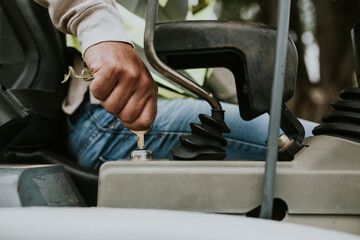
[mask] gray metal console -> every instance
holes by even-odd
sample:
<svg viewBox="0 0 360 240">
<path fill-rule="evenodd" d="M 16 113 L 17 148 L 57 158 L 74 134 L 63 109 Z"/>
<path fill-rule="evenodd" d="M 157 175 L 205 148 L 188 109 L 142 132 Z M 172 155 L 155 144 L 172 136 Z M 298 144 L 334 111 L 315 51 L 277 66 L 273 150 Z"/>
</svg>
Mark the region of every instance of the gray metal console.
<svg viewBox="0 0 360 240">
<path fill-rule="evenodd" d="M 180 161 L 158 160 L 143 162 L 130 162 L 125 159 L 113 162 L 107 162 L 101 167 L 99 175 L 99 185 L 98 206 L 109 207 L 167 209 L 220 213 L 241 214 L 249 213 L 261 204 L 261 194 L 264 172 L 265 161 L 249 161 L 245 160 L 223 161 Z M 275 198 L 280 199 L 286 203 L 287 208 L 285 220 L 293 221 L 307 224 L 307 217 L 315 215 L 319 216 L 316 221 L 310 224 L 342 230 L 342 222 L 345 221 L 349 232 L 360 234 L 360 184 L 360 143 L 329 136 L 321 135 L 305 139 L 304 143 L 305 147 L 296 155 L 294 161 L 278 163 L 276 181 Z M 340 222 L 336 224 L 337 218 Z"/>
</svg>

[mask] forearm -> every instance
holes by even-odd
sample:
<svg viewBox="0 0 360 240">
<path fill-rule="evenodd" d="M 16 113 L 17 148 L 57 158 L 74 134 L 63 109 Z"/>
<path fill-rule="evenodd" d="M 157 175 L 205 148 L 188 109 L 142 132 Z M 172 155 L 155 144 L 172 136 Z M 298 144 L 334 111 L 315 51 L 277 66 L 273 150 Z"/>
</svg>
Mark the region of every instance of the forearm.
<svg viewBox="0 0 360 240">
<path fill-rule="evenodd" d="M 91 83 L 90 90 L 95 98 L 99 100 L 103 107 L 119 119 L 125 127 L 135 130 L 140 130 L 149 129 L 156 116 L 157 106 L 157 87 L 146 67 L 132 47 L 122 42 L 130 43 L 123 28 L 120 15 L 113 0 L 36 0 L 42 5 L 49 9 L 50 16 L 56 27 L 63 32 L 72 34 L 77 36 L 82 47 L 84 61 L 89 69 L 93 72 L 94 78 Z"/>
<path fill-rule="evenodd" d="M 51 0 L 34 0 L 38 3 L 43 6 L 48 8 L 50 16 L 54 24 L 60 31 L 77 36 L 82 48 L 83 54 L 91 46 L 100 42 L 109 41 L 118 41 L 131 43 L 127 36 L 123 27 L 121 17 L 116 7 L 115 3 L 111 0 Z"/>
</svg>

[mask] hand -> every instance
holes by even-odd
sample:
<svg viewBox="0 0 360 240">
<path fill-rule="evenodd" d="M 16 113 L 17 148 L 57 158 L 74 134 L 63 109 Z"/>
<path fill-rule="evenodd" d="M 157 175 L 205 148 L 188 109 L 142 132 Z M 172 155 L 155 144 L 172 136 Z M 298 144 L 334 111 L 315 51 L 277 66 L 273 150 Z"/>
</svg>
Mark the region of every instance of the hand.
<svg viewBox="0 0 360 240">
<path fill-rule="evenodd" d="M 94 79 L 91 84 L 90 89 L 94 97 L 98 99 L 103 107 L 109 112 L 119 119 L 119 120 L 126 128 L 134 130 L 142 130 L 149 129 L 155 119 L 157 110 L 157 86 L 146 67 L 134 50 L 131 45 L 121 42 L 102 42 L 88 48 L 85 53 L 84 59 L 88 67 L 94 74 Z"/>
</svg>

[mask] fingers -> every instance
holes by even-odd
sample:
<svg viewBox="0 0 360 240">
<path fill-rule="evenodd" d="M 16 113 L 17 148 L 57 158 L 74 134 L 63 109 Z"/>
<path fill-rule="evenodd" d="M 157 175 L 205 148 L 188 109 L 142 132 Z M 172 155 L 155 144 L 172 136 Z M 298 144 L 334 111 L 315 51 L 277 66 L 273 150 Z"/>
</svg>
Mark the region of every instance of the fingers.
<svg viewBox="0 0 360 240">
<path fill-rule="evenodd" d="M 119 76 L 123 74 L 121 74 L 121 70 L 116 70 L 115 68 L 117 67 L 108 66 L 104 66 L 98 71 L 94 73 L 94 79 L 91 84 L 90 86 L 90 90 L 95 98 L 101 101 L 106 99 L 115 88 L 118 82 Z"/>
<path fill-rule="evenodd" d="M 134 85 L 127 86 L 120 81 L 119 80 L 119 84 L 104 101 L 101 102 L 102 106 L 109 112 L 116 116 L 120 121 L 126 125 L 130 126 L 134 126 L 131 130 L 142 130 L 150 127 L 156 116 L 157 86 L 152 80 L 152 79 L 148 77 L 146 78 L 137 80 L 138 84 Z M 150 107 L 154 109 L 145 109 Z M 147 112 L 143 114 L 144 110 Z M 149 124 L 149 118 L 151 121 Z"/>
<path fill-rule="evenodd" d="M 120 118 L 118 119 L 126 128 L 134 130 L 142 130 L 149 129 L 154 121 L 156 116 L 157 104 L 156 98 L 151 98 L 147 100 L 143 110 L 139 116 L 132 122 L 131 123 L 123 121 Z"/>
<path fill-rule="evenodd" d="M 88 66 L 94 72 L 94 79 L 91 84 L 90 89 L 95 98 L 99 99 L 102 105 L 107 111 L 111 113 L 121 121 L 125 127 L 135 130 L 141 130 L 148 129 L 156 117 L 157 99 L 157 86 L 143 63 L 134 51 L 130 45 L 124 43 L 114 42 L 104 42 L 91 47 L 86 51 L 85 60 Z"/>
<path fill-rule="evenodd" d="M 102 87 L 100 83 L 100 87 L 91 85 L 91 90 L 95 98 L 100 100 L 103 107 L 109 112 L 117 116 L 130 99 L 132 95 L 137 94 L 142 89 L 137 89 L 138 81 L 142 80 L 130 77 L 123 73 L 117 75 L 120 80 L 117 79 L 113 80 L 117 84 L 112 88 L 98 91 L 98 89 Z M 102 91 L 103 94 L 101 99 L 98 93 Z M 94 93 L 96 91 L 99 92 Z"/>
</svg>

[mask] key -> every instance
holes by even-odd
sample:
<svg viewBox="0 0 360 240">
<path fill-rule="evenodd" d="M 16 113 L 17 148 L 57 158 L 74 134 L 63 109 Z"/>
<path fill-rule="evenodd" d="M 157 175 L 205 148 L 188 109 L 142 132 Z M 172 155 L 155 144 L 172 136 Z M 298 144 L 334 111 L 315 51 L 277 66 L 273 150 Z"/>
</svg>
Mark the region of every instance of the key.
<svg viewBox="0 0 360 240">
<path fill-rule="evenodd" d="M 143 149 L 144 145 L 144 134 L 148 132 L 151 129 L 146 129 L 148 130 L 138 130 L 140 131 L 130 130 L 137 135 L 137 144 L 139 149 Z"/>
</svg>

